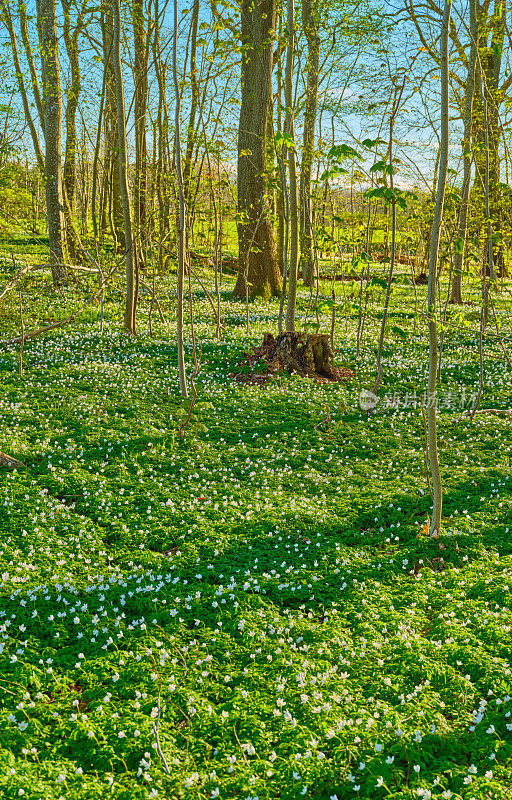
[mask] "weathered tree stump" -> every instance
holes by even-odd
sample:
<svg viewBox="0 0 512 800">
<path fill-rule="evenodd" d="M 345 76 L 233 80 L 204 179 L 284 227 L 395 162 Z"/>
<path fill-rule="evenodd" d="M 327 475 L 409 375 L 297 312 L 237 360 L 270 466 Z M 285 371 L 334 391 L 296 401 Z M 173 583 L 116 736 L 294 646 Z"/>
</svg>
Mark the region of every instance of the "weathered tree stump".
<svg viewBox="0 0 512 800">
<path fill-rule="evenodd" d="M 271 363 L 275 363 L 278 368 L 304 375 L 323 374 L 334 354 L 331 349 L 328 336 L 323 334 L 308 334 L 303 332 L 281 333 L 276 338 L 270 333 L 264 334 L 263 344 L 257 350 L 261 350 L 261 356 Z"/>
<path fill-rule="evenodd" d="M 346 368 L 336 368 L 331 363 L 334 356 L 330 344 L 329 337 L 325 334 L 310 334 L 303 332 L 285 332 L 275 337 L 270 333 L 265 333 L 262 344 L 254 348 L 246 357 L 244 364 L 254 368 L 259 362 L 263 362 L 267 369 L 266 373 L 251 376 L 241 373 L 234 378 L 240 381 L 255 383 L 262 385 L 267 382 L 272 373 L 281 371 L 324 380 L 337 381 L 349 378 L 353 375 L 352 371 Z"/>
</svg>

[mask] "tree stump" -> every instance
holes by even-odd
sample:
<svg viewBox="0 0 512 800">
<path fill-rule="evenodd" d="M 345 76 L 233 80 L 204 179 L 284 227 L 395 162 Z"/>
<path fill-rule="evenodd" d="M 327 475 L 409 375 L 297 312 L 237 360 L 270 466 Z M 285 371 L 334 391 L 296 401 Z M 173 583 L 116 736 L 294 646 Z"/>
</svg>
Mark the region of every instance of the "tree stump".
<svg viewBox="0 0 512 800">
<path fill-rule="evenodd" d="M 273 373 L 282 371 L 327 381 L 339 381 L 352 377 L 353 372 L 346 368 L 337 368 L 332 365 L 333 354 L 328 335 L 324 334 L 310 334 L 303 332 L 285 332 L 275 337 L 270 333 L 265 333 L 262 344 L 253 348 L 252 352 L 247 355 L 244 364 L 252 368 L 258 368 L 258 362 L 263 362 L 267 369 L 263 374 L 247 376 L 242 373 L 234 377 L 236 380 L 264 385 Z"/>
</svg>

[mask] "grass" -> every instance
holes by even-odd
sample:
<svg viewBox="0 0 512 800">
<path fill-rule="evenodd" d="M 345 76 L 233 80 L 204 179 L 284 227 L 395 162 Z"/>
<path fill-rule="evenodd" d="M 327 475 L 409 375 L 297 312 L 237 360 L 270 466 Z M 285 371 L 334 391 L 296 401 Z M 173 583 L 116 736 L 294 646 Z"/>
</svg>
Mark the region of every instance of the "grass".
<svg viewBox="0 0 512 800">
<path fill-rule="evenodd" d="M 177 432 L 185 410 L 179 396 L 173 327 L 153 317 L 154 339 L 146 333 L 148 302 L 142 299 L 138 338 L 121 335 L 118 287 L 106 300 L 106 330 L 100 337 L 96 306 L 73 326 L 25 344 L 23 377 L 18 374 L 18 348 L 4 348 L 0 355 L 0 449 L 28 464 L 28 471 L 0 471 L 0 789 L 3 798 L 249 798 L 253 799 L 440 798 L 487 800 L 512 796 L 512 699 L 511 633 L 512 541 L 511 421 L 482 413 L 470 424 L 460 405 L 478 385 L 478 308 L 472 307 L 446 331 L 440 392 L 451 402 L 438 413 L 445 494 L 443 537 L 433 542 L 421 533 L 430 508 L 420 406 L 391 408 L 382 401 L 371 416 L 358 410 L 358 394 L 372 384 L 382 296 L 375 290 L 360 358 L 355 355 L 356 310 L 350 298 L 338 306 L 336 358 L 356 372 L 350 384 L 325 385 L 291 376 L 276 376 L 265 389 L 235 384 L 229 376 L 241 352 L 275 326 L 277 302 L 251 304 L 251 333 L 245 333 L 245 307 L 223 295 L 224 339 L 215 342 L 210 307 L 199 290 L 195 295 L 196 331 L 201 362 L 195 415 L 183 438 Z M 414 310 L 414 289 L 398 285 L 385 348 L 383 397 L 420 395 L 426 384 L 425 329 Z M 486 342 L 485 406 L 510 407 L 510 371 L 491 327 Z M 34 281 L 22 292 L 28 328 L 79 303 L 73 289 L 43 295 Z M 0 309 L 4 335 L 18 332 L 17 297 Z M 158 279 L 166 318 L 173 317 L 173 279 Z M 506 348 L 512 340 L 505 293 L 496 300 Z M 298 302 L 301 314 L 308 303 L 304 293 Z M 323 330 L 329 328 L 329 315 L 320 317 Z"/>
</svg>

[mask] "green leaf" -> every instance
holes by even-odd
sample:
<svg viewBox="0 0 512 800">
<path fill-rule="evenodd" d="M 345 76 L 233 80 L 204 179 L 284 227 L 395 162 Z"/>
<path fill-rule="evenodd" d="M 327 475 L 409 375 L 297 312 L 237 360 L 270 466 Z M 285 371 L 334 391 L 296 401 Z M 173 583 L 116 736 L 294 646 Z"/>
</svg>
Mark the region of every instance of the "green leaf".
<svg viewBox="0 0 512 800">
<path fill-rule="evenodd" d="M 353 148 L 345 144 L 335 145 L 329 150 L 328 155 L 329 160 L 340 160 L 348 158 L 355 158 L 362 159 L 361 155 Z"/>
<path fill-rule="evenodd" d="M 324 180 L 332 178 L 340 174 L 347 174 L 348 170 L 345 169 L 334 164 L 330 169 L 325 171 L 321 176 L 321 180 Z"/>
<path fill-rule="evenodd" d="M 379 145 L 385 144 L 386 142 L 382 139 L 378 137 L 379 138 L 373 139 L 367 138 L 362 141 L 362 145 L 367 148 L 372 148 Z"/>
<path fill-rule="evenodd" d="M 495 43 L 492 45 L 492 49 L 497 61 L 499 62 L 501 58 L 502 50 L 502 49 L 499 44 Z"/>
<path fill-rule="evenodd" d="M 395 325 L 395 326 L 392 327 L 392 332 L 399 336 L 399 338 L 404 339 L 406 339 L 408 335 L 406 331 Z"/>
<path fill-rule="evenodd" d="M 377 187 L 379 188 L 369 189 L 364 192 L 364 196 L 368 198 L 380 198 L 384 197 L 384 187 Z"/>
<path fill-rule="evenodd" d="M 290 134 L 279 131 L 274 135 L 274 142 L 276 149 L 283 147 L 288 150 L 295 150 L 295 144 L 293 139 Z"/>
<path fill-rule="evenodd" d="M 374 276 L 369 283 L 370 288 L 371 287 L 379 287 L 385 290 L 387 289 L 387 281 L 381 278 L 376 277 Z"/>
<path fill-rule="evenodd" d="M 382 171 L 386 166 L 386 162 L 385 162 L 381 160 L 376 162 L 370 167 L 370 172 Z"/>
</svg>

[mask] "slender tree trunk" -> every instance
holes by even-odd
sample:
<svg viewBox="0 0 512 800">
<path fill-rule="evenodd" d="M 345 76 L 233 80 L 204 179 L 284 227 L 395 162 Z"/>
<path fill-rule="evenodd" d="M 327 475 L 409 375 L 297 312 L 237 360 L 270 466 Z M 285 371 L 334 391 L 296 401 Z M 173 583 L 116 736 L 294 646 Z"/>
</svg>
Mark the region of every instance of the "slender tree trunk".
<svg viewBox="0 0 512 800">
<path fill-rule="evenodd" d="M 507 9 L 506 2 L 494 2 L 495 13 L 491 14 L 488 4 L 477 4 L 477 63 L 473 109 L 473 137 L 475 145 L 475 163 L 474 196 L 480 216 L 479 225 L 488 237 L 489 222 L 492 218 L 492 248 L 486 247 L 488 258 L 486 268 L 488 274 L 495 270 L 501 275 L 506 275 L 506 266 L 504 261 L 503 246 L 499 240 L 502 226 L 501 219 L 503 214 L 502 188 L 500 184 L 500 150 L 501 128 L 499 117 L 499 106 L 508 91 L 504 92 L 500 82 Z M 487 173 L 489 177 L 489 196 L 486 197 L 485 183 Z M 488 204 L 490 208 L 490 219 L 485 210 Z"/>
<path fill-rule="evenodd" d="M 27 7 L 23 0 L 19 0 L 18 5 L 20 24 L 20 30 L 26 57 L 29 67 L 32 89 L 43 135 L 45 130 L 44 123 L 44 111 L 42 97 L 33 54 L 28 32 L 28 28 Z"/>
<path fill-rule="evenodd" d="M 120 182 L 119 175 L 119 160 L 117 120 L 116 83 L 114 64 L 114 43 L 112 10 L 102 15 L 102 29 L 104 62 L 106 73 L 106 91 L 104 112 L 105 164 L 107 182 L 105 188 L 108 200 L 108 211 L 109 223 L 114 244 L 117 250 L 124 251 L 126 247 L 123 219 Z M 105 212 L 107 207 L 105 202 Z"/>
<path fill-rule="evenodd" d="M 311 287 L 315 282 L 312 230 L 312 206 L 311 199 L 312 169 L 314 152 L 319 80 L 320 38 L 318 27 L 318 11 L 317 0 L 302 0 L 302 23 L 307 42 L 308 53 L 307 64 L 307 80 L 304 122 L 302 155 L 300 179 L 300 264 L 304 285 Z"/>
<path fill-rule="evenodd" d="M 427 396 L 427 424 L 429 460 L 433 492 L 433 508 L 430 529 L 430 536 L 439 536 L 441 525 L 443 492 L 439 462 L 437 434 L 437 396 L 436 392 L 437 378 L 438 344 L 436 309 L 437 270 L 440 235 L 442 222 L 448 163 L 449 131 L 449 51 L 448 47 L 451 10 L 451 0 L 445 2 L 440 43 L 441 87 L 441 138 L 436 201 L 431 239 L 428 282 L 428 322 L 429 344 L 429 362 Z"/>
<path fill-rule="evenodd" d="M 22 102 L 26 122 L 30 132 L 38 166 L 42 175 L 44 175 L 45 168 L 44 163 L 44 156 L 40 144 L 38 135 L 30 108 L 30 104 L 27 93 L 22 69 L 20 63 L 16 36 L 9 5 L 4 0 L 0 0 L 1 21 L 9 33 L 11 45 L 11 52 L 16 75 L 16 78 Z M 40 105 L 40 121 L 44 131 L 44 113 L 42 107 L 42 102 L 39 97 Z"/>
<path fill-rule="evenodd" d="M 470 0 L 470 34 L 471 38 L 470 53 L 466 83 L 464 118 L 463 149 L 463 184 L 457 235 L 459 242 L 454 258 L 454 275 L 451 293 L 450 302 L 456 304 L 462 304 L 462 278 L 467 232 L 468 208 L 470 188 L 472 160 L 471 155 L 473 102 L 475 86 L 475 73 L 477 53 L 478 29 L 475 0 Z"/>
<path fill-rule="evenodd" d="M 295 329 L 295 315 L 298 273 L 299 244 L 298 197 L 297 185 L 296 154 L 294 146 L 289 146 L 288 151 L 289 195 L 290 243 L 290 252 L 288 270 L 288 295 L 285 319 L 285 330 L 292 333 Z M 293 97 L 293 85 L 295 38 L 294 0 L 287 0 L 287 16 L 288 40 L 285 73 L 285 103 L 287 108 L 285 130 L 293 142 L 294 138 Z"/>
<path fill-rule="evenodd" d="M 192 9 L 190 53 L 190 70 L 191 92 L 190 112 L 187 129 L 187 140 L 184 164 L 183 167 L 183 180 L 185 196 L 188 208 L 190 211 L 192 196 L 192 189 L 191 184 L 193 161 L 193 157 L 195 138 L 195 122 L 199 98 L 199 92 L 197 76 L 197 37 L 199 17 L 199 0 L 194 0 Z"/>
<path fill-rule="evenodd" d="M 115 78 L 115 90 L 116 94 L 119 174 L 120 191 L 122 204 L 124 233 L 126 253 L 126 290 L 124 324 L 126 332 L 135 335 L 135 269 L 131 211 L 127 175 L 127 152 L 124 89 L 121 62 L 120 39 L 121 26 L 120 15 L 120 0 L 113 0 L 112 6 L 113 16 L 113 62 Z"/>
<path fill-rule="evenodd" d="M 285 203 L 283 179 L 279 180 L 276 194 L 277 238 L 278 269 L 283 278 L 283 294 L 285 290 L 284 268 L 285 258 L 284 250 L 285 238 Z M 282 133 L 282 97 L 283 87 L 281 57 L 279 56 L 277 67 L 277 132 Z M 277 154 L 277 166 L 279 175 L 281 175 L 282 147 Z M 280 16 L 280 30 L 281 28 L 281 14 Z M 284 296 L 281 301 L 284 302 Z"/>
<path fill-rule="evenodd" d="M 281 284 L 273 226 L 268 207 L 266 180 L 266 148 L 267 120 L 272 98 L 273 36 L 275 28 L 275 0 L 242 0 L 241 12 L 242 68 L 242 88 L 238 135 L 238 168 L 237 175 L 239 220 L 238 225 L 239 259 L 239 272 L 233 296 L 244 298 L 248 287 L 250 295 L 268 297 L 281 294 Z"/>
<path fill-rule="evenodd" d="M 107 65 L 104 63 L 104 69 L 100 105 L 98 113 L 98 118 L 96 139 L 93 157 L 92 170 L 91 205 L 91 213 L 94 239 L 97 248 L 99 231 L 96 209 L 96 204 L 98 180 L 98 166 L 100 154 L 101 140 L 101 133 L 103 125 L 103 115 L 105 98 L 106 78 L 106 73 Z"/>
<path fill-rule="evenodd" d="M 73 212 L 76 177 L 76 152 L 77 148 L 76 115 L 81 87 L 78 40 L 83 24 L 83 7 L 79 14 L 74 31 L 71 33 L 71 0 L 62 0 L 64 16 L 63 36 L 71 70 L 71 82 L 67 95 L 67 101 L 65 118 L 66 128 L 66 143 L 63 174 L 63 180 L 65 192 L 65 214 L 67 226 L 71 227 L 69 219 Z M 75 246 L 73 237 L 69 235 L 67 243 L 69 254 L 72 261 L 76 260 Z"/>
<path fill-rule="evenodd" d="M 66 281 L 67 275 L 65 263 L 63 201 L 61 151 L 62 115 L 62 99 L 56 20 L 56 0 L 38 0 L 38 17 L 40 29 L 45 139 L 45 183 L 50 255 L 54 285 L 58 285 Z"/>
<path fill-rule="evenodd" d="M 135 226 L 139 237 L 143 237 L 147 222 L 146 205 L 147 181 L 147 152 L 146 129 L 148 86 L 148 50 L 146 38 L 146 27 L 150 24 L 150 20 L 146 20 L 144 14 L 144 0 L 132 0 L 132 15 L 134 42 L 134 80 L 135 84 L 134 101 L 135 155 L 135 169 L 133 185 Z"/>
<path fill-rule="evenodd" d="M 178 78 L 177 61 L 178 13 L 178 0 L 174 0 L 174 25 L 172 59 L 174 89 L 175 93 L 175 138 L 176 168 L 178 185 L 179 201 L 178 257 L 177 291 L 178 295 L 177 304 L 177 345 L 179 380 L 181 395 L 186 398 L 188 394 L 184 355 L 184 343 L 183 339 L 184 329 L 184 284 L 186 249 L 186 225 L 187 217 L 186 200 L 184 190 L 181 160 L 180 113 L 180 90 Z"/>
<path fill-rule="evenodd" d="M 390 120 L 389 143 L 388 149 L 389 159 L 389 163 L 391 168 L 389 177 L 390 181 L 390 187 L 393 197 L 391 206 L 392 210 L 392 231 L 391 254 L 385 299 L 382 317 L 377 357 L 377 377 L 372 392 L 375 396 L 378 392 L 383 376 L 382 353 L 387 320 L 395 261 L 396 249 L 396 201 L 394 197 L 393 154 L 393 136 L 395 116 L 397 114 L 405 84 L 405 78 L 397 98 L 393 100 L 393 106 Z M 386 248 L 387 246 L 387 231 L 386 233 Z M 387 204 L 383 207 L 387 210 Z"/>
</svg>

